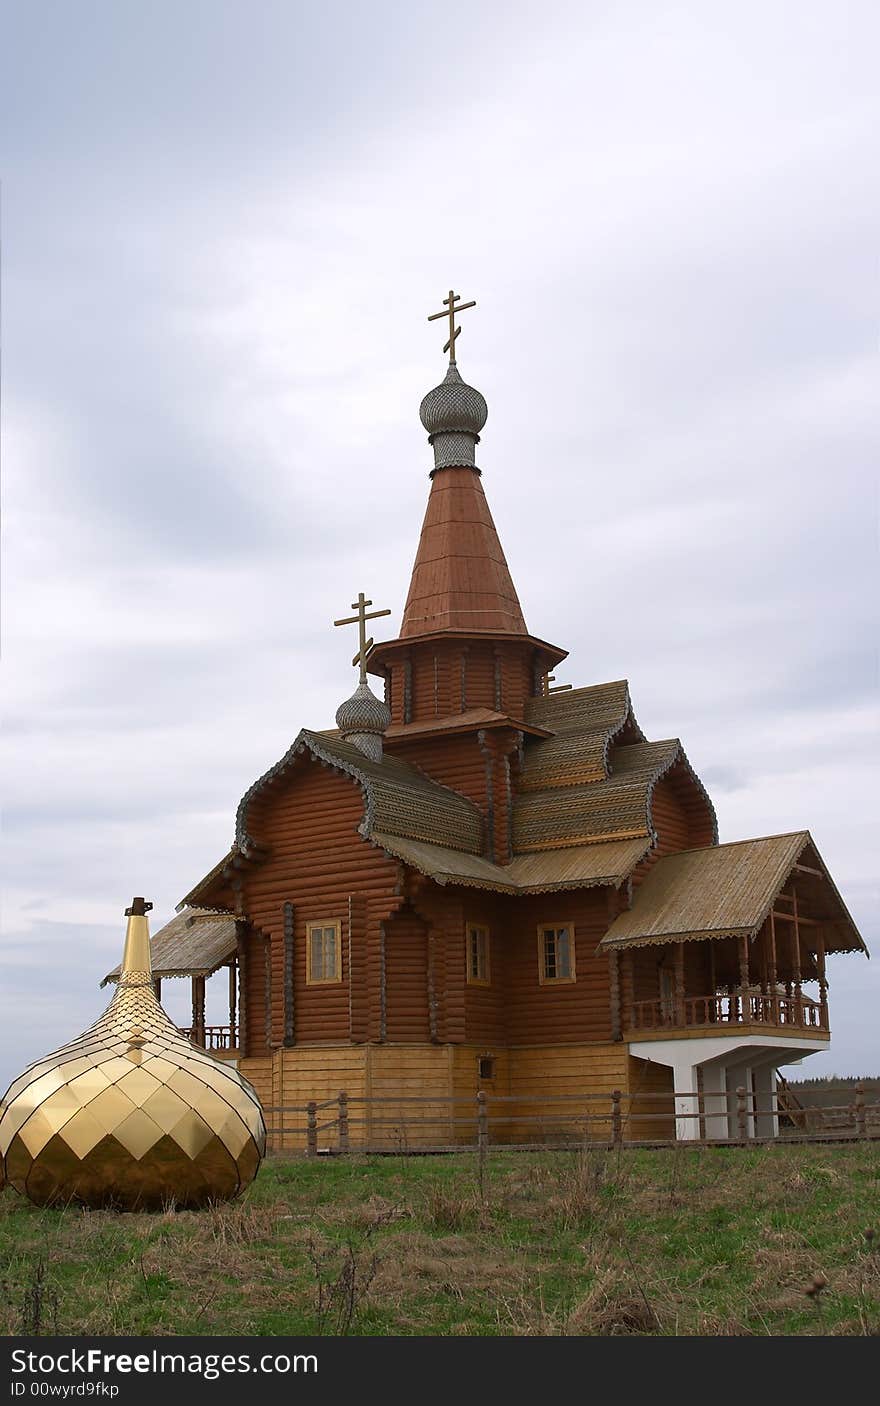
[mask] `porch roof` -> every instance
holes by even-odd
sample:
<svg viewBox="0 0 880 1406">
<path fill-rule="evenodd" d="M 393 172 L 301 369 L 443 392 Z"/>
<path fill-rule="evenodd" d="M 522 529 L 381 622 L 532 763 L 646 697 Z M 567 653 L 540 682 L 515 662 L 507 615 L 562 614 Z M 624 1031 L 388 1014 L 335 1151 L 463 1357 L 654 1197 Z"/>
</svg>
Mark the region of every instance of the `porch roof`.
<svg viewBox="0 0 880 1406">
<path fill-rule="evenodd" d="M 161 978 L 196 976 L 209 976 L 228 960 L 237 950 L 234 915 L 188 906 L 152 937 L 151 946 L 153 977 Z M 102 981 L 102 986 L 118 980 L 121 968 L 118 964 Z"/>
<path fill-rule="evenodd" d="M 803 831 L 671 854 L 658 860 L 636 894 L 632 908 L 618 916 L 598 946 L 606 950 L 650 944 L 756 936 L 805 849 L 810 851 L 811 875 L 822 884 L 823 902 L 832 915 L 823 923 L 825 951 L 868 951 L 808 832 Z"/>
<path fill-rule="evenodd" d="M 618 840 L 562 849 L 517 855 L 509 864 L 502 866 L 480 856 L 470 855 L 437 845 L 395 837 L 374 831 L 371 841 L 442 885 L 449 884 L 488 889 L 509 894 L 535 893 L 605 885 L 620 886 L 651 847 L 648 838 Z"/>
</svg>

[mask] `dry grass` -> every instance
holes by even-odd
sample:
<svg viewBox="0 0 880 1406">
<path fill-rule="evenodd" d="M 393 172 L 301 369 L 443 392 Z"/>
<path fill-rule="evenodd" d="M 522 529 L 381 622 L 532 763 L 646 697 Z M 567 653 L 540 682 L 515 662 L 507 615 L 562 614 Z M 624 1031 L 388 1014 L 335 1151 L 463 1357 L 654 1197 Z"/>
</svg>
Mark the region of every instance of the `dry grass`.
<svg viewBox="0 0 880 1406">
<path fill-rule="evenodd" d="M 270 1161 L 243 1200 L 197 1213 L 123 1214 L 36 1210 L 8 1189 L 0 1195 L 0 1330 L 5 1334 L 421 1334 L 551 1336 L 841 1334 L 876 1335 L 880 1330 L 880 1169 L 873 1145 L 517 1153 L 492 1152 L 481 1167 L 476 1156 Z"/>
</svg>

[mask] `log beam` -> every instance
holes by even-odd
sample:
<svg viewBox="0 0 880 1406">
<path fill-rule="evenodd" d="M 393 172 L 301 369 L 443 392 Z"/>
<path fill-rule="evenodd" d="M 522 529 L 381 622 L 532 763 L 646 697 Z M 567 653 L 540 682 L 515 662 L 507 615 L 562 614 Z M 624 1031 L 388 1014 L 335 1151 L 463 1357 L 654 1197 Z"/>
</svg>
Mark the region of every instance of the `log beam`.
<svg viewBox="0 0 880 1406">
<path fill-rule="evenodd" d="M 296 1044 L 295 1033 L 295 908 L 292 902 L 286 901 L 283 910 L 283 936 L 284 940 L 283 959 L 283 986 L 284 1022 L 283 1045 L 288 1048 Z"/>
<path fill-rule="evenodd" d="M 205 977 L 193 975 L 191 979 L 192 1019 L 192 1043 L 204 1048 L 205 1042 Z"/>
</svg>

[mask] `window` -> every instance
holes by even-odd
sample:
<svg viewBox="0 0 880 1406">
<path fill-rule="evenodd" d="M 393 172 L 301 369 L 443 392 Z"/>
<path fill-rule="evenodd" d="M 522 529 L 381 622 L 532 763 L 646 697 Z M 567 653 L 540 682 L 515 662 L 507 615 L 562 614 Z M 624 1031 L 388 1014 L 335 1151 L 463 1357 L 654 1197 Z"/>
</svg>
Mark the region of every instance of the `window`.
<svg viewBox="0 0 880 1406">
<path fill-rule="evenodd" d="M 542 925 L 538 930 L 539 979 L 541 984 L 575 981 L 575 954 L 573 925 Z"/>
<path fill-rule="evenodd" d="M 495 1060 L 493 1056 L 489 1055 L 482 1055 L 478 1057 L 478 1078 L 480 1082 L 494 1080 L 495 1076 Z"/>
<path fill-rule="evenodd" d="M 489 929 L 483 926 L 467 925 L 467 980 L 469 984 L 490 984 L 489 938 Z"/>
<path fill-rule="evenodd" d="M 338 982 L 342 979 L 341 946 L 341 920 L 325 920 L 321 922 L 309 924 L 307 930 L 307 961 L 306 980 L 309 985 Z"/>
</svg>

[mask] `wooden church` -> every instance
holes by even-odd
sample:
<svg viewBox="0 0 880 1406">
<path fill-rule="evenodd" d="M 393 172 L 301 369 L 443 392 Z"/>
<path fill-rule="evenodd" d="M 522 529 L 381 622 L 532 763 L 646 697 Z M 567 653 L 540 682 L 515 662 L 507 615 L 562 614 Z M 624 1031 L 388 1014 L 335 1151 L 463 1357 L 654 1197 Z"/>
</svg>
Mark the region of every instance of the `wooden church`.
<svg viewBox="0 0 880 1406">
<path fill-rule="evenodd" d="M 830 1035 L 826 957 L 866 949 L 808 831 L 719 845 L 714 805 L 677 739 L 647 740 L 636 719 L 626 681 L 554 690 L 550 678 L 567 651 L 529 632 L 489 508 L 475 454 L 488 415 L 484 397 L 462 379 L 455 361 L 459 297 L 451 292 L 442 315 L 449 318 L 449 370 L 419 408 L 434 458 L 427 506 L 399 635 L 378 643 L 365 639 L 370 602 L 361 595 L 353 608 L 360 631 L 360 683 L 336 714 L 337 729 L 305 729 L 240 799 L 231 851 L 188 893 L 175 920 L 154 938 L 154 972 L 193 979 L 193 1039 L 233 1058 L 267 1105 L 296 1105 L 336 1097 L 471 1097 L 478 1091 L 530 1099 L 549 1093 L 665 1092 L 680 1137 L 697 1136 L 699 1123 L 672 1091 L 704 1095 L 703 1134 L 728 1136 L 736 1087 L 766 1098 L 750 1129 L 765 1136 L 776 1131 L 776 1067 L 827 1047 Z M 230 971 L 230 1025 L 205 1028 L 204 982 L 221 967 Z"/>
</svg>

